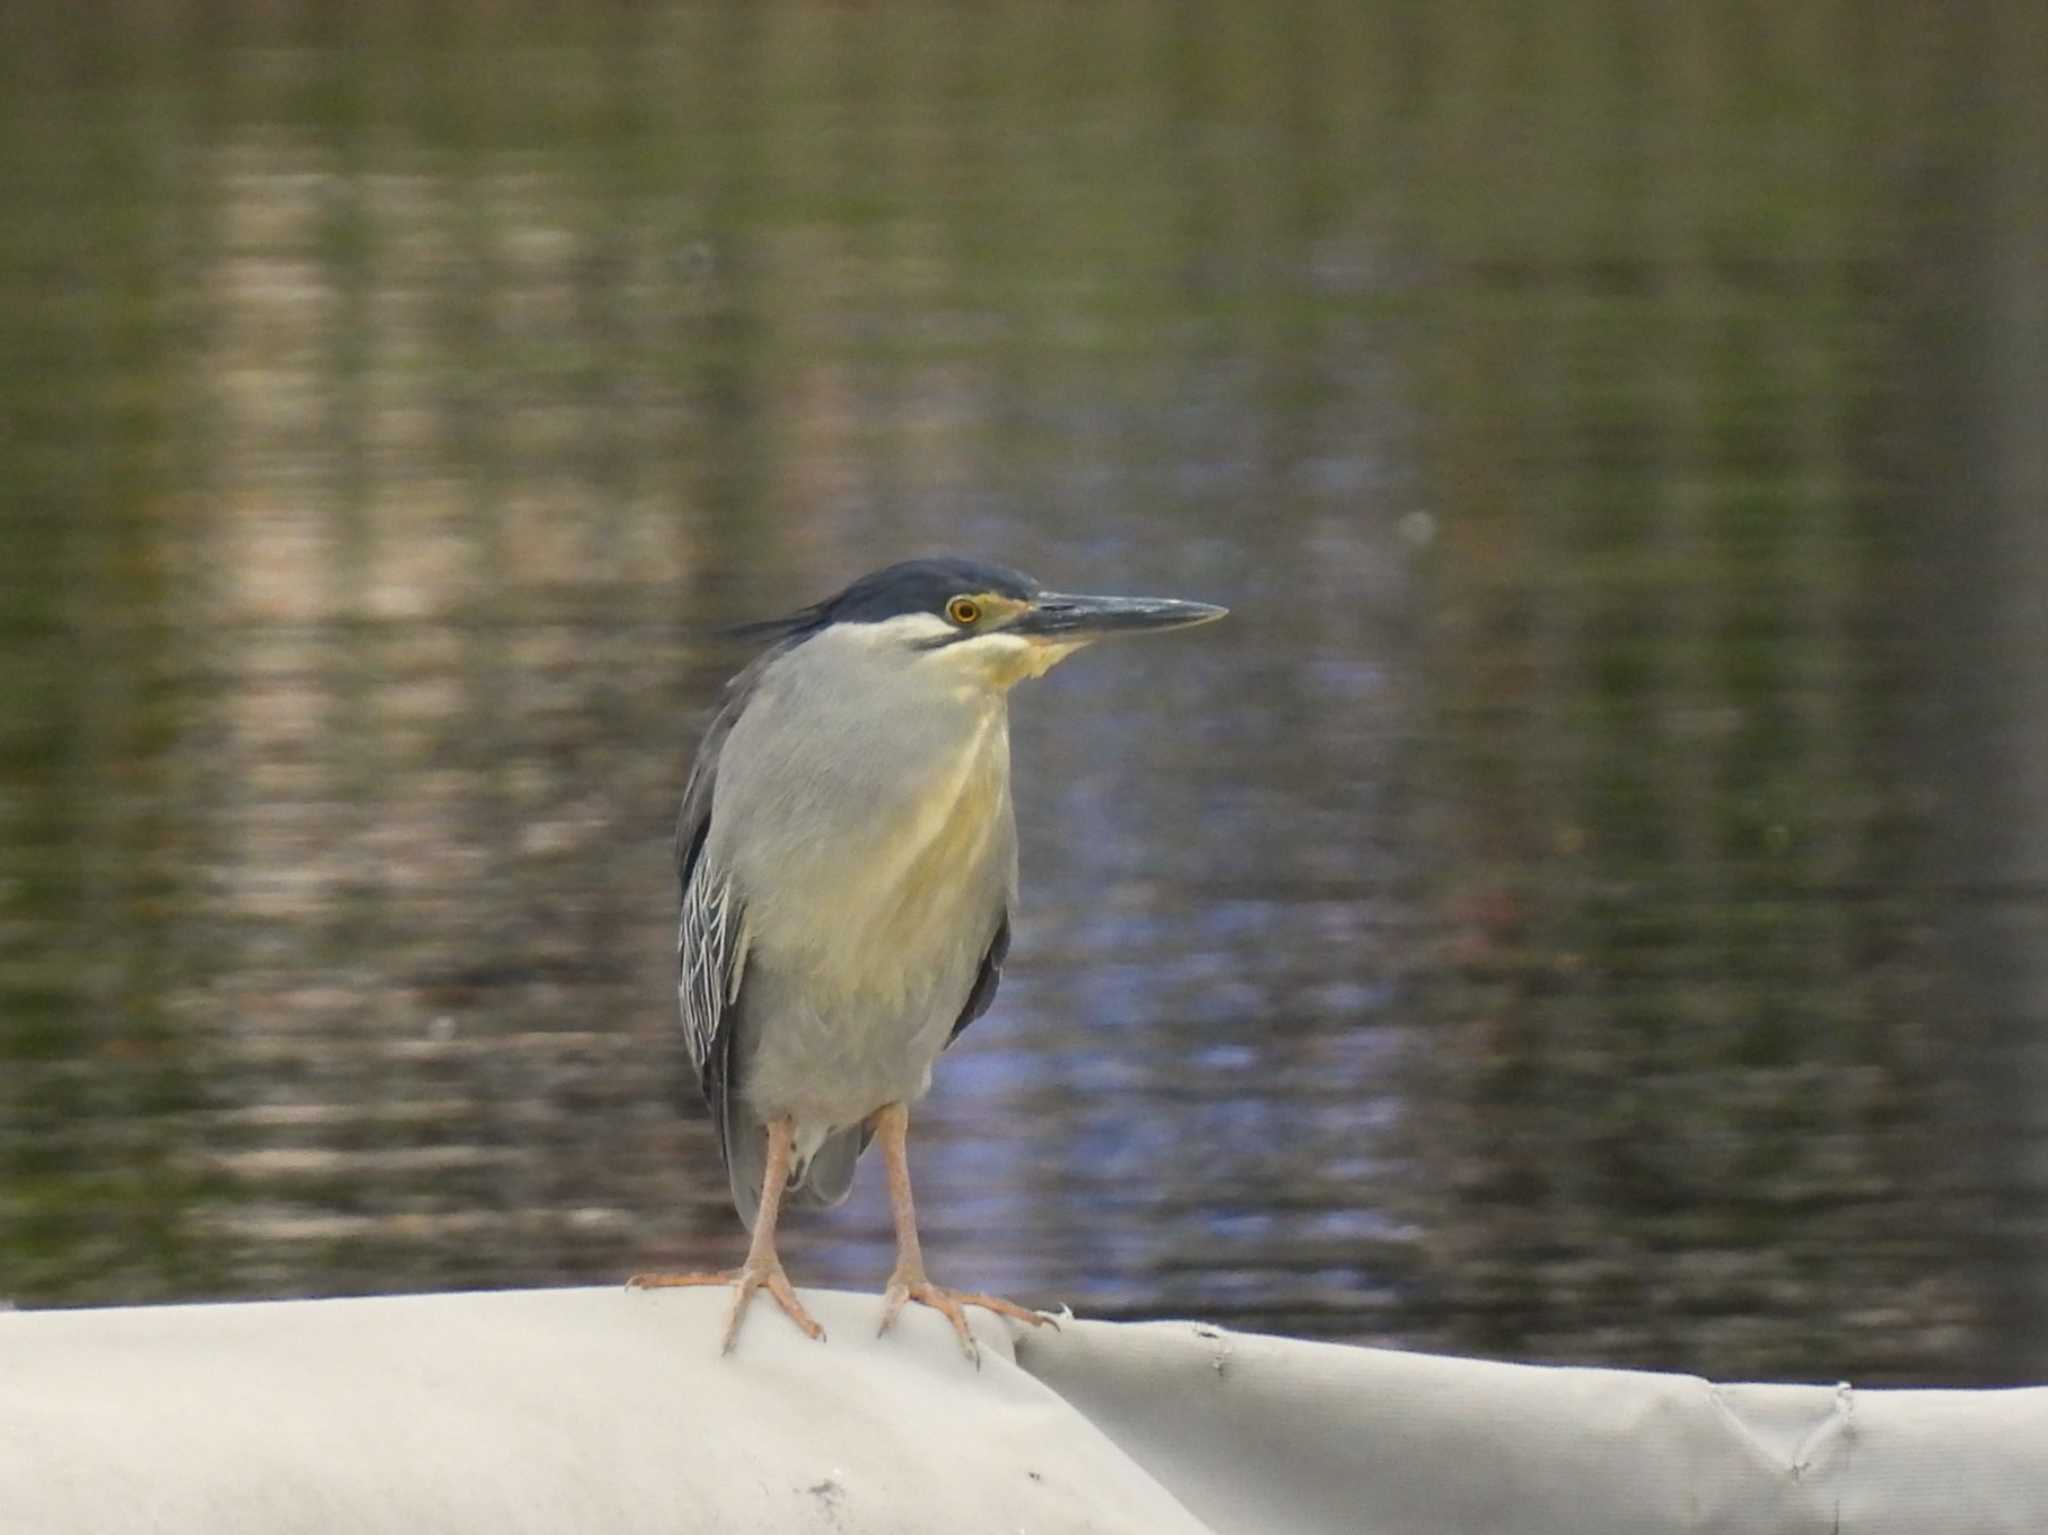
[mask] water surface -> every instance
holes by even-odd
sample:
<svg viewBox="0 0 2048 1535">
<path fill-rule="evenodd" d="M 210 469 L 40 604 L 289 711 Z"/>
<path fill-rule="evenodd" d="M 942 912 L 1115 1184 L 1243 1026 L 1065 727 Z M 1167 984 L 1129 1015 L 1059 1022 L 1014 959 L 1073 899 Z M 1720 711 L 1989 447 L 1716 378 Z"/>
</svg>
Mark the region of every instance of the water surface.
<svg viewBox="0 0 2048 1535">
<path fill-rule="evenodd" d="M 1060 586 L 1186 595 L 1231 605 L 1228 625 L 1087 654 L 1015 698 L 1025 895 L 1001 1000 L 942 1064 L 912 1147 L 937 1276 L 1099 1316 L 1200 1315 L 1248 1327 L 1521 1357 L 1828 1379 L 1969 1383 L 2048 1374 L 2048 849 L 2041 354 L 2043 96 L 2005 19 L 1916 8 L 1882 28 L 1830 7 L 1698 14 L 1594 3 L 1508 9 L 1116 3 L 1086 6 L 391 7 L 345 22 L 314 6 L 134 7 L 127 26 L 10 19 L 0 120 L 0 956 L 0 1294 L 34 1305 L 614 1281 L 638 1267 L 730 1263 L 742 1246 L 672 1024 L 672 817 L 697 731 L 737 653 L 711 631 L 809 602 L 878 563 L 941 547 L 1001 558 Z M 785 1255 L 801 1283 L 878 1287 L 890 1264 L 887 1214 L 872 1170 L 844 1210 L 791 1221 Z"/>
</svg>

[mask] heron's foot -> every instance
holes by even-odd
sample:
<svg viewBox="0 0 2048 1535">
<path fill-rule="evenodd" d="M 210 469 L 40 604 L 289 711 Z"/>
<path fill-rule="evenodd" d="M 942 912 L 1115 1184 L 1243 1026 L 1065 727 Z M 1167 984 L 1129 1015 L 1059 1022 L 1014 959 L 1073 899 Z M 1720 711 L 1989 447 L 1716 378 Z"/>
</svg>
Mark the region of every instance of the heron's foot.
<svg viewBox="0 0 2048 1535">
<path fill-rule="evenodd" d="M 749 1304 L 755 1291 L 765 1288 L 798 1328 L 814 1340 L 824 1341 L 825 1332 L 799 1300 L 778 1258 L 771 1257 L 760 1261 L 752 1261 L 735 1270 L 722 1272 L 660 1273 L 635 1274 L 627 1282 L 628 1288 L 643 1289 L 722 1284 L 733 1288 L 733 1299 L 720 1350 L 726 1355 L 732 1351 Z"/>
<path fill-rule="evenodd" d="M 878 1333 L 886 1332 L 908 1302 L 915 1301 L 939 1311 L 951 1324 L 968 1359 L 979 1366 L 979 1350 L 965 1315 L 966 1306 L 977 1306 L 1003 1316 L 1033 1325 L 1057 1325 L 1053 1318 L 998 1297 L 980 1293 L 958 1291 L 932 1283 L 920 1270 L 909 1272 L 899 1269 L 892 1275 L 884 1294 L 884 1309 Z"/>
</svg>

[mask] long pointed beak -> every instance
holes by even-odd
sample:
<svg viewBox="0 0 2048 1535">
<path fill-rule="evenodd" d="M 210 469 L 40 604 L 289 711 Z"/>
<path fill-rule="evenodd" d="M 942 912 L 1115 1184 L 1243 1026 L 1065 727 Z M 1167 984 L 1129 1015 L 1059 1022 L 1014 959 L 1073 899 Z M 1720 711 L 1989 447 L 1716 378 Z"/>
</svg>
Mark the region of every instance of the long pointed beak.
<svg viewBox="0 0 2048 1535">
<path fill-rule="evenodd" d="M 1212 622 L 1225 616 L 1229 609 L 1207 603 L 1161 598 L 1085 595 L 1046 592 L 1039 595 L 1025 612 L 1007 626 L 1010 631 L 1057 642 L 1080 643 L 1106 636 L 1172 629 Z"/>
</svg>

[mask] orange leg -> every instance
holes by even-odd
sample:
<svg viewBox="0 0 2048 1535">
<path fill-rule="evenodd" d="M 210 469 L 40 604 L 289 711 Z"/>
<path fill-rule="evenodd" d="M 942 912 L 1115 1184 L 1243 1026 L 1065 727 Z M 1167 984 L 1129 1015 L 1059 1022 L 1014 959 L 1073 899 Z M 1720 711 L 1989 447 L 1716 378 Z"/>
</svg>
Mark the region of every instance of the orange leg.
<svg viewBox="0 0 2048 1535">
<path fill-rule="evenodd" d="M 760 1200 L 747 1258 L 735 1271 L 669 1274 L 657 1273 L 637 1274 L 628 1280 L 628 1288 L 656 1288 L 703 1285 L 731 1285 L 735 1293 L 722 1342 L 722 1352 L 731 1353 L 753 1292 L 765 1288 L 797 1326 L 813 1339 L 824 1339 L 824 1330 L 808 1313 L 796 1296 L 775 1250 L 776 1228 L 792 1156 L 793 1123 L 787 1116 L 769 1124 L 767 1153 Z"/>
<path fill-rule="evenodd" d="M 965 1317 L 964 1307 L 974 1305 L 1035 1326 L 1052 1322 L 1052 1318 L 997 1297 L 954 1290 L 931 1283 L 924 1268 L 907 1164 L 906 1145 L 908 1114 L 903 1103 L 892 1103 L 877 1111 L 870 1121 L 883 1152 L 897 1240 L 897 1260 L 884 1294 L 884 1309 L 879 1331 L 886 1331 L 907 1303 L 914 1300 L 940 1311 L 951 1323 L 968 1358 L 979 1365 L 979 1351 Z"/>
</svg>

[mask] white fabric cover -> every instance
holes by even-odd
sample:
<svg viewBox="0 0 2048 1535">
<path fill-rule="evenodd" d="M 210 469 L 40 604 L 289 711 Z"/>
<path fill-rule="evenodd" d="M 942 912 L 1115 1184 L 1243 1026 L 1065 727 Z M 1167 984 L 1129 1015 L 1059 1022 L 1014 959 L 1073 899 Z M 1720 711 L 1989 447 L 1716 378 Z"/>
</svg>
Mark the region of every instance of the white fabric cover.
<svg viewBox="0 0 2048 1535">
<path fill-rule="evenodd" d="M 983 1366 L 967 1363 L 940 1317 L 913 1307 L 889 1337 L 875 1338 L 876 1296 L 806 1292 L 830 1341 L 804 1340 L 767 1300 L 758 1300 L 733 1357 L 716 1353 L 725 1295 L 712 1290 L 572 1290 L 0 1315 L 0 1531 L 21 1535 L 347 1532 L 358 1535 L 680 1532 L 1090 1532 L 1600 1535 L 1685 1531 L 1865 1535 L 2048 1530 L 2048 1392 L 1862 1392 L 1827 1386 L 1716 1386 L 1692 1377 L 1516 1366 L 1273 1339 L 1183 1323 L 1012 1328 L 976 1312 Z"/>
</svg>

